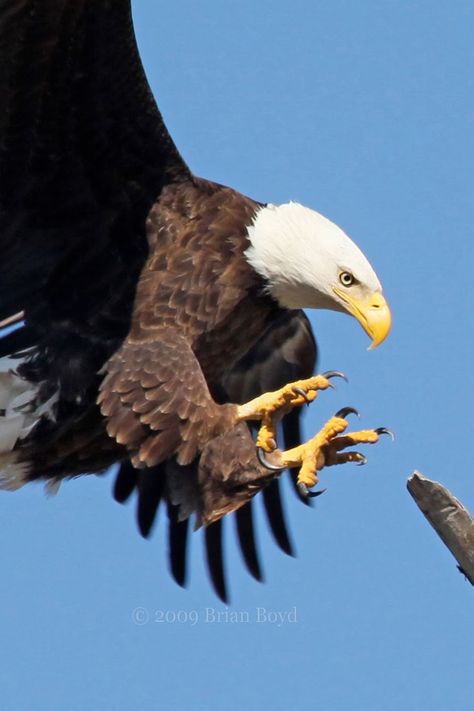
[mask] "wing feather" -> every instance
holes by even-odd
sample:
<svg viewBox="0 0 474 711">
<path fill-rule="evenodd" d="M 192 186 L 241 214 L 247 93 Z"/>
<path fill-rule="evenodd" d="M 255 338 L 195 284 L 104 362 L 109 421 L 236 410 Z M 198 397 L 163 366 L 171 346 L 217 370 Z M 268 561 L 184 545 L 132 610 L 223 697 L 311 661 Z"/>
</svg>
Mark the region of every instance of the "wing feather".
<svg viewBox="0 0 474 711">
<path fill-rule="evenodd" d="M 175 581 L 182 587 L 186 586 L 187 576 L 187 552 L 190 524 L 189 518 L 183 520 L 179 520 L 178 507 L 168 504 L 169 529 L 168 533 L 170 570 Z"/>
<path fill-rule="evenodd" d="M 139 470 L 133 467 L 130 461 L 126 459 L 120 466 L 114 483 L 113 494 L 115 500 L 120 503 L 126 503 L 136 489 L 137 485 Z"/>
<path fill-rule="evenodd" d="M 247 569 L 252 576 L 258 581 L 263 581 L 263 573 L 257 548 L 253 514 L 252 502 L 250 502 L 236 511 L 235 516 L 236 527 L 240 549 Z"/>
<path fill-rule="evenodd" d="M 139 531 L 144 538 L 148 538 L 155 523 L 159 506 L 162 499 L 165 493 L 166 480 L 165 469 L 164 465 L 140 470 L 138 477 L 138 489 L 139 493 L 137 509 L 137 520 Z"/>
<path fill-rule="evenodd" d="M 290 538 L 283 508 L 282 499 L 280 489 L 280 481 L 274 480 L 262 493 L 264 506 L 271 532 L 276 543 L 283 552 L 290 556 L 294 556 L 294 548 Z"/>
<path fill-rule="evenodd" d="M 204 532 L 206 561 L 211 582 L 217 595 L 224 604 L 228 604 L 229 600 L 226 579 L 224 564 L 223 537 L 223 524 L 221 519 L 206 527 Z"/>
</svg>

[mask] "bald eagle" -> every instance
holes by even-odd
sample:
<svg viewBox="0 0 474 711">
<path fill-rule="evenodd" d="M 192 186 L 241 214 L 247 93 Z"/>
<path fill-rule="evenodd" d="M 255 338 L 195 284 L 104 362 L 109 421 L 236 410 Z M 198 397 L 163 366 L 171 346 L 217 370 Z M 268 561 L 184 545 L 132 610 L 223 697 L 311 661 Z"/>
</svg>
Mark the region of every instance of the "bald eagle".
<svg viewBox="0 0 474 711">
<path fill-rule="evenodd" d="M 260 203 L 229 188 L 194 176 L 173 143 L 151 93 L 137 52 L 129 0 L 2 0 L 0 10 L 0 325 L 18 325 L 0 341 L 0 487 L 13 490 L 33 480 L 45 480 L 51 491 L 64 479 L 87 473 L 100 473 L 119 463 L 114 495 L 121 503 L 137 491 L 139 531 L 148 537 L 161 501 L 168 510 L 171 570 L 180 585 L 186 580 L 186 542 L 190 518 L 205 528 L 208 563 L 215 590 L 226 600 L 221 533 L 222 516 L 235 512 L 239 540 L 247 567 L 258 580 L 262 576 L 254 539 L 251 498 L 261 490 L 272 531 L 282 549 L 292 552 L 280 501 L 278 474 L 289 466 L 301 497 L 306 499 L 323 465 L 363 460 L 361 453 L 342 451 L 349 444 L 376 441 L 382 429 L 344 435 L 347 411 L 338 413 L 310 443 L 300 444 L 298 406 L 329 386 L 333 372 L 313 377 L 317 347 L 303 308 L 329 309 L 352 314 L 378 346 L 390 329 L 390 315 L 379 280 L 365 256 L 343 231 L 321 215 L 295 202 L 277 205 Z M 278 426 L 282 418 L 286 450 L 278 446 Z M 251 428 L 261 421 L 256 447 Z"/>
</svg>

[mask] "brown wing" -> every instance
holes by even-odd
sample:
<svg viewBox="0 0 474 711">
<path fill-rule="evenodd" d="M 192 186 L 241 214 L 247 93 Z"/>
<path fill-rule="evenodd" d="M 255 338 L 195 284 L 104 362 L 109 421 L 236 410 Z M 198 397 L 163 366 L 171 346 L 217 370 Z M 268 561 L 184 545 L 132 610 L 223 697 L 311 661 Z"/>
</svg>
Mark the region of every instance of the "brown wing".
<svg viewBox="0 0 474 711">
<path fill-rule="evenodd" d="M 138 277 L 147 256 L 146 219 L 151 207 L 165 187 L 192 179 L 168 133 L 150 91 L 136 47 L 129 0 L 1 0 L 0 15 L 0 320 L 23 313 L 25 326 L 0 340 L 0 356 L 25 352 L 19 372 L 34 387 L 40 387 L 42 400 L 58 394 L 53 417 L 42 423 L 28 449 L 34 464 L 29 475 L 50 477 L 103 469 L 122 454 L 118 448 L 103 439 L 103 424 L 95 404 L 101 376 L 97 374 L 128 333 Z"/>
<path fill-rule="evenodd" d="M 310 324 L 303 312 L 286 312 L 262 336 L 250 350 L 221 381 L 219 401 L 242 401 L 250 399 L 268 388 L 276 388 L 292 380 L 309 376 L 314 372 L 317 350 Z M 126 501 L 136 488 L 138 494 L 137 503 L 137 522 L 142 535 L 149 536 L 161 500 L 166 497 L 166 492 L 156 483 L 157 469 L 138 471 L 125 462 L 121 467 L 115 483 L 114 496 L 120 502 Z M 178 507 L 168 504 L 169 526 L 169 551 L 171 572 L 179 585 L 185 585 L 187 578 L 187 540 L 190 532 L 189 521 L 180 519 L 178 513 Z M 226 522 L 219 521 L 206 528 L 204 540 L 209 573 L 216 592 L 224 601 L 228 600 L 227 587 L 224 567 L 222 538 Z M 234 513 L 239 543 L 247 569 L 258 581 L 263 578 L 253 520 L 252 501 Z M 275 479 L 262 491 L 269 524 L 278 545 L 289 555 L 293 551 L 285 520 L 280 490 L 279 480 Z M 283 423 L 286 446 L 294 446 L 299 439 L 299 411 L 294 411 Z M 193 472 L 184 467 L 176 476 L 186 480 L 192 478 Z M 166 472 L 165 466 L 159 473 L 163 483 Z"/>
<path fill-rule="evenodd" d="M 165 127 L 151 95 L 139 59 L 132 27 L 129 0 L 4 0 L 0 4 L 0 250 L 0 321 L 24 311 L 26 326 L 0 341 L 0 355 L 34 347 L 20 374 L 33 383 L 43 383 L 46 391 L 59 385 L 60 395 L 56 408 L 53 460 L 40 450 L 38 463 L 55 475 L 100 469 L 122 454 L 111 444 L 101 450 L 102 428 L 94 403 L 101 376 L 96 373 L 120 346 L 129 328 L 137 280 L 149 250 L 144 229 L 149 209 L 166 187 L 194 180 L 179 155 Z M 164 465 L 117 477 L 116 497 L 124 499 L 134 484 L 139 488 L 139 519 L 142 532 L 149 532 L 161 497 L 169 494 L 160 475 Z M 184 556 L 187 522 L 179 520 L 179 506 L 169 505 L 172 568 L 179 581 L 185 578 Z M 238 530 L 248 565 L 257 574 L 256 553 L 249 514 L 240 513 Z M 209 555 L 211 575 L 222 593 L 220 555 Z M 271 520 L 281 542 L 283 536 L 277 497 L 273 497 Z M 218 525 L 207 535 L 214 553 L 221 549 Z M 251 441 L 242 430 L 239 435 L 252 462 Z M 63 436 L 73 422 L 76 429 L 73 439 Z M 166 484 L 181 477 L 166 470 Z M 53 428 L 49 424 L 42 431 L 45 443 Z M 198 478 L 198 471 L 190 471 L 189 482 Z M 135 421 L 131 429 L 138 436 L 139 428 Z M 124 421 L 114 420 L 119 432 Z M 211 452 L 206 460 L 213 471 Z"/>
<path fill-rule="evenodd" d="M 173 459 L 179 467 L 187 466 L 197 460 L 196 505 L 189 510 L 189 492 L 181 487 L 182 473 L 176 474 L 176 487 L 169 495 L 174 504 L 181 497 L 186 517 L 196 507 L 199 524 L 208 523 L 237 508 L 254 494 L 258 487 L 257 480 L 268 481 L 268 473 L 258 463 L 253 442 L 247 426 L 236 422 L 237 407 L 233 404 L 217 404 L 211 395 L 197 359 L 183 335 L 174 328 L 157 328 L 153 340 L 137 343 L 127 340 L 107 364 L 107 374 L 101 385 L 98 402 L 105 418 L 108 435 L 127 449 L 136 468 L 153 467 Z"/>
<path fill-rule="evenodd" d="M 195 459 L 205 443 L 232 426 L 235 416 L 235 407 L 216 404 L 211 396 L 198 362 L 188 343 L 181 333 L 175 329 L 158 328 L 154 331 L 153 340 L 135 343 L 127 339 L 118 351 L 107 364 L 107 374 L 100 387 L 99 403 L 102 413 L 107 419 L 106 427 L 108 434 L 129 451 L 134 465 L 138 468 L 155 466 L 172 457 L 176 457 L 179 464 L 188 465 Z"/>
</svg>

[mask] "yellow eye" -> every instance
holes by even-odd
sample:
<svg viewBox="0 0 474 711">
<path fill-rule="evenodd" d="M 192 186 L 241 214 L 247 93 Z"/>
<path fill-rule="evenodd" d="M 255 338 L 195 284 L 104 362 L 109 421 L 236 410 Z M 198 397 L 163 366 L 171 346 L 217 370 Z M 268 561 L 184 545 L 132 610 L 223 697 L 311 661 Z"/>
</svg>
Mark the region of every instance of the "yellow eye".
<svg viewBox="0 0 474 711">
<path fill-rule="evenodd" d="M 355 281 L 354 277 L 350 272 L 344 271 L 340 273 L 339 278 L 340 281 L 343 286 L 348 287 L 352 285 Z"/>
</svg>

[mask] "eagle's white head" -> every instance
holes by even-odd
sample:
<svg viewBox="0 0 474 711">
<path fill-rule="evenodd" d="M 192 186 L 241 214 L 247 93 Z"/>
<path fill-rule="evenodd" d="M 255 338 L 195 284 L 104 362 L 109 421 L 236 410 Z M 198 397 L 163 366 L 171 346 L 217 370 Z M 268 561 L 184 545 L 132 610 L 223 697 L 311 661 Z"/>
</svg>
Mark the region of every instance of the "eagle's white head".
<svg viewBox="0 0 474 711">
<path fill-rule="evenodd" d="M 372 339 L 372 348 L 380 344 L 388 335 L 391 324 L 391 313 L 383 296 L 381 285 L 371 265 L 358 247 L 339 227 L 317 212 L 294 202 L 279 205 L 266 205 L 258 210 L 248 230 L 249 247 L 245 253 L 248 262 L 264 279 L 271 294 L 284 308 L 317 308 L 348 312 L 356 318 Z"/>
</svg>

